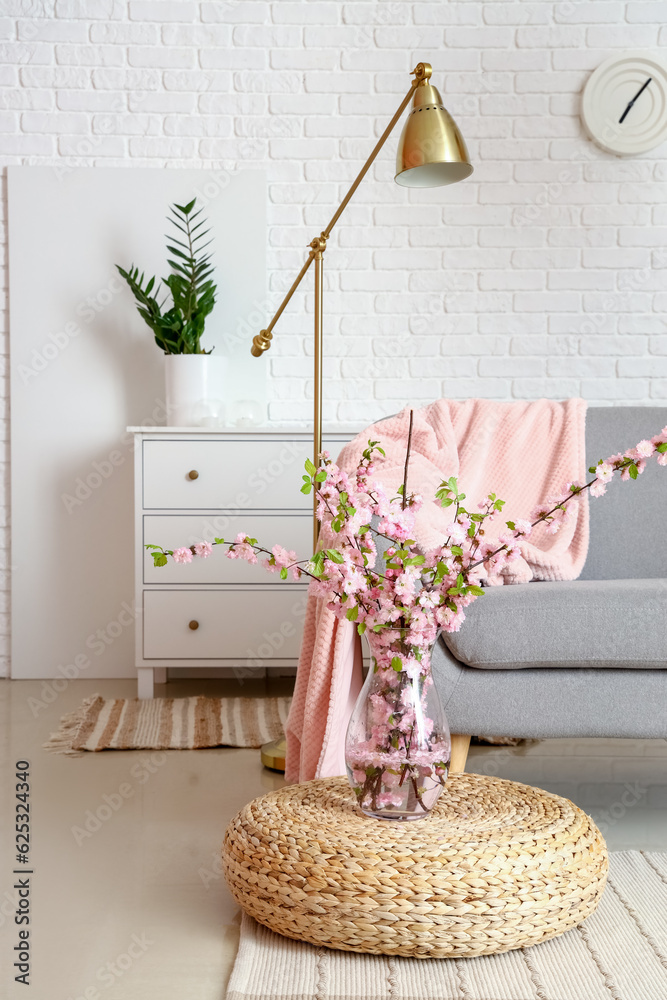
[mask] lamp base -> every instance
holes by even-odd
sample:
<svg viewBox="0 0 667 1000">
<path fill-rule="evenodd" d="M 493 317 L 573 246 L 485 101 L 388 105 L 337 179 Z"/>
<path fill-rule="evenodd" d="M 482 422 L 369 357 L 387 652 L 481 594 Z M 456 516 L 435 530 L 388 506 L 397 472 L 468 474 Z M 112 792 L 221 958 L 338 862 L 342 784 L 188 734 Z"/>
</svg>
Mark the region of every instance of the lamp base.
<svg viewBox="0 0 667 1000">
<path fill-rule="evenodd" d="M 263 765 L 269 769 L 283 773 L 285 772 L 286 741 L 285 737 L 278 739 L 265 744 L 261 747 L 261 760 Z"/>
</svg>

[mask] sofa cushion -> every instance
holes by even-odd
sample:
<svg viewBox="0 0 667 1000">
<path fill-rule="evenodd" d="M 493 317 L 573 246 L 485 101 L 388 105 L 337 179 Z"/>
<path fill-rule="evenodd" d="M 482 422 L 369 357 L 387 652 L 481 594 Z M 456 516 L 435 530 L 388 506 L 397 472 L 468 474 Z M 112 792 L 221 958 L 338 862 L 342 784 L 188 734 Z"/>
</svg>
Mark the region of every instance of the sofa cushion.
<svg viewBox="0 0 667 1000">
<path fill-rule="evenodd" d="M 490 588 L 466 610 L 466 619 L 460 632 L 442 635 L 447 647 L 458 660 L 467 666 L 485 669 L 503 669 L 577 667 L 667 669 L 667 578 L 593 581 L 545 582 Z"/>
<path fill-rule="evenodd" d="M 667 510 L 667 468 L 661 468 L 654 457 L 648 461 L 644 473 L 634 482 L 622 482 L 617 474 L 603 498 L 590 499 L 590 538 L 587 559 L 579 580 L 643 579 L 659 578 L 665 574 L 667 565 L 667 533 L 662 528 Z M 657 433 L 667 424 L 667 407 L 589 407 L 586 420 L 586 466 L 594 464 L 613 453 L 620 452 Z"/>
</svg>

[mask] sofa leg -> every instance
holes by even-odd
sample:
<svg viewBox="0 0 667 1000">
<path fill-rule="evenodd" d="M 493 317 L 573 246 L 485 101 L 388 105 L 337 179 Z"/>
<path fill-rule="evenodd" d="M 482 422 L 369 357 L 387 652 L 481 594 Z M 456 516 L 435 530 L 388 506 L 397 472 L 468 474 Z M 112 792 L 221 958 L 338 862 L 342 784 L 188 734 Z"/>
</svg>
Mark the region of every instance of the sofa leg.
<svg viewBox="0 0 667 1000">
<path fill-rule="evenodd" d="M 470 735 L 452 735 L 451 740 L 451 755 L 450 774 L 464 773 L 471 737 Z"/>
</svg>

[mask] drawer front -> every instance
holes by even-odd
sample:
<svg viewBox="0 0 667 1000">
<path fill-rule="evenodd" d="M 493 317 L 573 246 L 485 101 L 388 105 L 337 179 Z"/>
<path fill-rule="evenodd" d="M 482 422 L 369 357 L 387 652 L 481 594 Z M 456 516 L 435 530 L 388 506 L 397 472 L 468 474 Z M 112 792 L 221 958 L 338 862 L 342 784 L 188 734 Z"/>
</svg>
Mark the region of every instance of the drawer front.
<svg viewBox="0 0 667 1000">
<path fill-rule="evenodd" d="M 219 591 L 144 591 L 144 659 L 213 660 L 246 660 L 249 666 L 258 666 L 260 661 L 298 657 L 306 602 L 306 589 L 270 589 L 249 592 Z M 190 622 L 198 622 L 197 629 L 190 628 Z"/>
<path fill-rule="evenodd" d="M 308 441 L 268 440 L 249 441 L 195 440 L 145 441 L 143 447 L 144 488 L 143 501 L 145 509 L 281 509 L 308 510 L 312 500 L 300 492 L 304 463 L 311 450 Z"/>
<path fill-rule="evenodd" d="M 304 559 L 312 554 L 312 519 L 309 513 L 299 514 L 267 515 L 248 514 L 234 515 L 145 515 L 143 519 L 143 542 L 171 549 L 221 537 L 232 540 L 241 530 L 270 549 L 277 542 Z M 211 556 L 204 559 L 195 557 L 191 564 L 177 564 L 170 560 L 167 566 L 156 568 L 150 554 L 144 549 L 144 584 L 252 584 L 257 585 L 268 584 L 272 579 L 262 567 L 226 557 L 227 547 L 215 547 Z"/>
</svg>

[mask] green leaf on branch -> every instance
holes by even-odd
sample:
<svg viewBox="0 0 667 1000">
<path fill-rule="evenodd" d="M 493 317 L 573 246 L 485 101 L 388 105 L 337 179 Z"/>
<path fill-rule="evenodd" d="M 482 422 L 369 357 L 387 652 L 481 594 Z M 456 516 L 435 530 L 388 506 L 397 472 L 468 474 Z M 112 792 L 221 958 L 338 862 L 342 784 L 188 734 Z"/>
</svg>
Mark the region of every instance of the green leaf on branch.
<svg viewBox="0 0 667 1000">
<path fill-rule="evenodd" d="M 219 537 L 215 537 L 214 540 L 213 544 L 220 545 L 226 544 L 224 538 Z"/>
<path fill-rule="evenodd" d="M 366 630 L 366 624 L 364 623 L 359 623 L 357 626 L 357 630 L 359 635 L 363 635 Z"/>
<path fill-rule="evenodd" d="M 404 561 L 404 567 L 413 566 L 419 566 L 424 564 L 425 560 L 424 555 L 420 554 L 419 555 L 409 558 Z"/>
<path fill-rule="evenodd" d="M 312 575 L 319 578 L 323 575 L 323 571 L 325 552 L 323 551 L 317 551 L 312 558 L 310 568 Z"/>
<path fill-rule="evenodd" d="M 457 556 L 461 556 L 463 555 L 463 551 L 461 547 L 456 545 L 452 545 L 451 548 L 452 553 Z"/>
<path fill-rule="evenodd" d="M 153 552 L 154 567 L 162 567 L 166 565 L 168 561 L 167 555 L 162 552 Z"/>
<path fill-rule="evenodd" d="M 358 616 L 358 606 L 354 605 L 356 606 L 352 608 L 346 612 L 346 616 L 347 620 L 353 622 L 357 620 Z"/>
<path fill-rule="evenodd" d="M 437 584 L 449 573 L 449 569 L 443 561 L 439 561 L 437 565 L 436 572 L 434 578 L 434 583 Z"/>
<path fill-rule="evenodd" d="M 516 530 L 516 526 L 514 521 L 508 521 L 507 520 L 506 525 L 509 529 L 513 531 Z"/>
<path fill-rule="evenodd" d="M 337 564 L 342 564 L 344 561 L 344 557 L 338 550 L 334 549 L 327 549 L 326 552 L 327 557 L 333 562 Z"/>
<path fill-rule="evenodd" d="M 469 585 L 465 588 L 467 593 L 475 594 L 473 595 L 477 596 L 484 596 L 485 592 L 483 588 L 475 585 Z"/>
<path fill-rule="evenodd" d="M 656 445 L 656 449 L 659 453 L 663 453 L 667 452 L 667 442 L 662 442 Z"/>
<path fill-rule="evenodd" d="M 326 480 L 327 475 L 326 470 L 322 469 L 316 473 L 315 477 L 315 482 L 322 482 Z"/>
<path fill-rule="evenodd" d="M 305 470 L 311 476 L 315 475 L 317 471 L 316 467 L 310 459 L 306 459 L 304 466 Z"/>
<path fill-rule="evenodd" d="M 402 669 L 402 661 L 400 657 L 396 656 L 391 659 L 391 668 L 396 672 L 400 672 Z"/>
<path fill-rule="evenodd" d="M 629 467 L 629 474 L 631 479 L 636 480 L 638 476 L 638 468 L 636 464 L 632 463 Z"/>
</svg>

